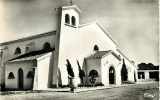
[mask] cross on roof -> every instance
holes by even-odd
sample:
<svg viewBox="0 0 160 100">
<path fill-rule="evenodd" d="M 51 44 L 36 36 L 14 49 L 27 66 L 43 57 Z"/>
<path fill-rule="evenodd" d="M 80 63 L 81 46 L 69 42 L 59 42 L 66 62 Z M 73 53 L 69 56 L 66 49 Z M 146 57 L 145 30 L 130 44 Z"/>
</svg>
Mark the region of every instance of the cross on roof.
<svg viewBox="0 0 160 100">
<path fill-rule="evenodd" d="M 70 1 L 70 5 L 73 5 L 73 1 L 71 0 Z"/>
</svg>

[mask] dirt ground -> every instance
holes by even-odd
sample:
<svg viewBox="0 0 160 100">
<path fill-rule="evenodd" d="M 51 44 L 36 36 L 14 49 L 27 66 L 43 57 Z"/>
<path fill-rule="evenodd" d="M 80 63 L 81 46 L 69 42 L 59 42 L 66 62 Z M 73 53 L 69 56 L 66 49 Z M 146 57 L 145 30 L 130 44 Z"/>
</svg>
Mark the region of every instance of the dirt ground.
<svg viewBox="0 0 160 100">
<path fill-rule="evenodd" d="M 64 92 L 55 92 L 43 91 L 39 93 L 34 93 L 28 92 L 30 93 L 23 93 L 25 92 L 15 94 L 5 95 L 0 95 L 0 100 L 159 100 L 159 88 L 158 83 L 157 83 L 153 82 L 155 83 L 137 84 L 133 85 L 129 85 L 125 87 L 121 87 L 108 89 L 99 90 L 91 91 L 82 92 L 78 93 Z"/>
</svg>

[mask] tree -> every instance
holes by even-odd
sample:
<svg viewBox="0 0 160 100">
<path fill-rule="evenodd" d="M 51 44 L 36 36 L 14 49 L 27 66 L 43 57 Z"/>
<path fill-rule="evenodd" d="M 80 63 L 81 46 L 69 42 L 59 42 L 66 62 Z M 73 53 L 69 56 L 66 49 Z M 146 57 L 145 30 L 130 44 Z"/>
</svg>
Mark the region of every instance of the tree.
<svg viewBox="0 0 160 100">
<path fill-rule="evenodd" d="M 73 92 L 75 87 L 73 82 L 74 74 L 70 61 L 67 59 L 66 62 L 67 62 L 66 66 L 67 66 L 68 77 L 69 81 L 69 87 L 71 88 L 71 92 L 72 90 Z"/>
<path fill-rule="evenodd" d="M 126 66 L 124 59 L 123 58 L 123 62 L 121 72 L 121 78 L 122 82 L 127 81 L 128 77 L 128 74 Z"/>
<path fill-rule="evenodd" d="M 79 76 L 82 84 L 84 84 L 83 81 L 83 77 L 85 77 L 85 73 L 84 70 L 82 70 L 78 60 L 77 59 L 77 63 L 79 71 Z"/>
<path fill-rule="evenodd" d="M 66 62 L 67 61 L 66 67 L 67 65 L 67 70 L 69 77 L 74 77 L 74 73 L 70 62 L 67 58 Z"/>
<path fill-rule="evenodd" d="M 92 85 L 94 85 L 96 81 L 96 77 L 98 77 L 98 72 L 95 70 L 91 70 L 89 73 L 90 81 Z"/>
</svg>

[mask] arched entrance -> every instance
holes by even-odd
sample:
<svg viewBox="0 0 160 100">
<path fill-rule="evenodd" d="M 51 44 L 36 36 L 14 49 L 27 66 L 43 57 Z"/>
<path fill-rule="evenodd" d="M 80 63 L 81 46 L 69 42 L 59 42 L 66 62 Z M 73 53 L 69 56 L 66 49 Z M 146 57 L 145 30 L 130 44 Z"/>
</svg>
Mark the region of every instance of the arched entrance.
<svg viewBox="0 0 160 100">
<path fill-rule="evenodd" d="M 23 70 L 20 68 L 18 71 L 18 87 L 21 91 L 23 89 L 23 85 L 24 81 L 23 76 Z"/>
<path fill-rule="evenodd" d="M 115 71 L 114 67 L 110 67 L 109 70 L 109 84 L 115 84 Z"/>
<path fill-rule="evenodd" d="M 123 62 L 121 72 L 121 79 L 122 83 L 123 83 L 128 80 L 128 73 L 124 59 L 123 58 Z"/>
</svg>

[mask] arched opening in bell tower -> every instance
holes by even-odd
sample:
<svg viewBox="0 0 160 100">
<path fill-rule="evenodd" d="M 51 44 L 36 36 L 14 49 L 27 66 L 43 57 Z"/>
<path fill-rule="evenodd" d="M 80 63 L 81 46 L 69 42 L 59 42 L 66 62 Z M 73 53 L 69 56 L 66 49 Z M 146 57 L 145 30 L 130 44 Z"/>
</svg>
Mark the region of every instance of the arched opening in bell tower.
<svg viewBox="0 0 160 100">
<path fill-rule="evenodd" d="M 65 22 L 66 24 L 70 24 L 70 18 L 69 14 L 65 14 Z"/>
</svg>

